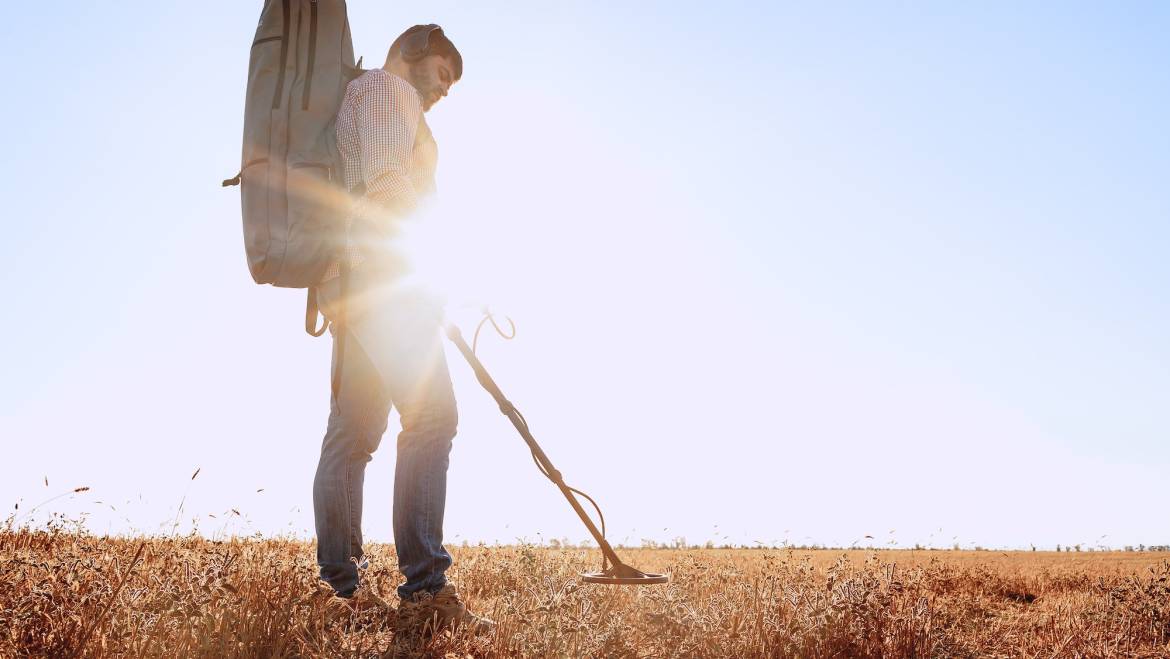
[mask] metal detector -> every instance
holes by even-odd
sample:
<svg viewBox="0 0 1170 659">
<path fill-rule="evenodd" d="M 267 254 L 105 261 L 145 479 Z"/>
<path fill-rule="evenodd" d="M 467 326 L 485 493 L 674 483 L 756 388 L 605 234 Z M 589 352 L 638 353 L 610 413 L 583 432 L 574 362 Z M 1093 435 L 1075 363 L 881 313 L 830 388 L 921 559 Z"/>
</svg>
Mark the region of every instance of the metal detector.
<svg viewBox="0 0 1170 659">
<path fill-rule="evenodd" d="M 509 418 L 527 444 L 540 471 L 558 487 L 597 542 L 602 552 L 603 558 L 601 570 L 581 573 L 582 580 L 591 583 L 618 585 L 660 584 L 669 582 L 669 576 L 664 574 L 645 573 L 623 563 L 605 538 L 605 522 L 599 506 L 586 494 L 567 485 L 532 435 L 524 418 L 512 403 L 508 401 L 476 356 L 474 349 L 465 342 L 458 327 L 451 323 L 445 323 L 446 335 L 459 349 L 473 369 L 479 382 L 494 398 L 503 414 Z M 599 516 L 602 527 L 600 533 L 573 493 L 580 494 L 592 503 Z M 492 317 L 488 313 L 480 323 L 480 327 Z"/>
</svg>

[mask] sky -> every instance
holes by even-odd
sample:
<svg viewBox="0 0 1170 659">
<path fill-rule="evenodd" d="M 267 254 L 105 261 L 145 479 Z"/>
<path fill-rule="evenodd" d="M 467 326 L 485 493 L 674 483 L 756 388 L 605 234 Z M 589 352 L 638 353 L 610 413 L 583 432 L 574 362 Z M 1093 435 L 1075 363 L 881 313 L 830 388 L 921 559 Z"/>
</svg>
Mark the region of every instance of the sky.
<svg viewBox="0 0 1170 659">
<path fill-rule="evenodd" d="M 410 24 L 439 22 L 465 56 L 465 76 L 427 116 L 439 146 L 438 197 L 415 231 L 420 271 L 450 300 L 446 315 L 470 336 L 483 304 L 517 323 L 515 341 L 481 333 L 478 354 L 566 480 L 601 503 L 612 543 L 669 542 L 1028 548 L 1170 544 L 1170 261 L 1169 9 L 1165 3 L 878 3 L 513 2 L 491 7 L 467 3 L 352 0 L 348 9 L 356 52 L 377 67 L 394 37 Z M 29 3 L 0 25 L 11 90 L 0 114 L 7 131 L 0 175 L 5 205 L 0 274 L 9 309 L 0 328 L 0 503 L 22 523 L 81 517 L 97 533 L 313 534 L 311 486 L 329 409 L 329 340 L 303 333 L 304 292 L 255 285 L 244 259 L 238 191 L 218 186 L 238 169 L 248 51 L 261 5 L 225 0 L 199 5 Z M 554 486 L 538 474 L 520 438 L 448 342 L 460 418 L 449 470 L 446 543 L 581 541 L 589 535 Z M 390 543 L 396 411 L 366 473 L 366 538 Z"/>
</svg>

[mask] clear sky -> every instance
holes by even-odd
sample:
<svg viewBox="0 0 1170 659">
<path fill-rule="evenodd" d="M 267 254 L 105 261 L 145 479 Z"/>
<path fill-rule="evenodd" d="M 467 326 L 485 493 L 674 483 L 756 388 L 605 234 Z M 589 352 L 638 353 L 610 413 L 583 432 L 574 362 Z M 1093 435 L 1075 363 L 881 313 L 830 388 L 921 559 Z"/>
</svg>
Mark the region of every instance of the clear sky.
<svg viewBox="0 0 1170 659">
<path fill-rule="evenodd" d="M 418 231 L 421 269 L 453 300 L 448 312 L 469 334 L 481 303 L 517 321 L 515 342 L 482 335 L 479 354 L 567 480 L 602 503 L 613 541 L 852 543 L 1028 547 L 1170 543 L 1170 186 L 1170 5 L 1163 3 L 922 3 L 558 2 L 471 3 L 352 0 L 349 9 L 356 51 L 377 67 L 395 35 L 413 23 L 440 22 L 465 56 L 465 77 L 428 116 L 440 148 L 438 203 Z M 10 11 L 0 30 L 7 69 L 0 270 L 7 307 L 1 327 L 0 504 L 23 509 L 77 486 L 92 488 L 38 510 L 88 515 L 93 531 L 167 531 L 184 496 L 181 528 L 213 533 L 312 533 L 311 483 L 328 412 L 330 342 L 302 331 L 303 291 L 256 286 L 245 268 L 237 190 L 218 186 L 238 169 L 247 58 L 260 3 L 223 0 L 211 3 L 27 3 Z M 583 540 L 588 534 L 552 484 L 540 477 L 517 434 L 448 343 L 461 418 L 450 467 L 446 541 Z M 366 537 L 389 542 L 396 412 L 367 474 Z"/>
</svg>

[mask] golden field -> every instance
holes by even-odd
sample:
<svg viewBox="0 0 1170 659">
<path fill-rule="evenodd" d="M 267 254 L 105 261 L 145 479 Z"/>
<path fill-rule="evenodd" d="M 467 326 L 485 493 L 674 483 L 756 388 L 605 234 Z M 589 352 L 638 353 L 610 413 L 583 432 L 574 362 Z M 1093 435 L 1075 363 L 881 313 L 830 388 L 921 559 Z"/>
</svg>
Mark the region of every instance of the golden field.
<svg viewBox="0 0 1170 659">
<path fill-rule="evenodd" d="M 577 573 L 598 567 L 598 551 L 527 546 L 450 548 L 456 562 L 448 574 L 474 610 L 500 623 L 490 637 L 445 634 L 422 645 L 395 641 L 385 621 L 373 613 L 351 614 L 317 587 L 313 544 L 282 539 L 103 538 L 85 534 L 10 529 L 0 532 L 0 656 L 171 657 L 513 657 L 989 657 L 1170 657 L 1170 554 L 1147 552 L 852 551 L 765 549 L 618 549 L 625 561 L 646 571 L 671 573 L 670 585 L 621 587 L 580 584 Z M 365 580 L 390 599 L 399 580 L 392 545 L 372 545 Z"/>
</svg>

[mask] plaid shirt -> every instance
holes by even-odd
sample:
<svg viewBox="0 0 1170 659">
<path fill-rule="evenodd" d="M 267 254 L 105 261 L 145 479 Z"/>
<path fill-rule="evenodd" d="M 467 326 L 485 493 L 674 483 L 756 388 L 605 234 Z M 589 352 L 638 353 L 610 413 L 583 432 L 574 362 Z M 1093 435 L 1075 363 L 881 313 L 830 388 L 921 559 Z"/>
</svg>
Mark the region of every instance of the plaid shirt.
<svg viewBox="0 0 1170 659">
<path fill-rule="evenodd" d="M 415 88 L 402 78 L 382 69 L 372 69 L 349 83 L 336 122 L 337 142 L 344 166 L 344 184 L 349 191 L 363 184 L 367 192 L 355 205 L 346 222 L 347 241 L 344 255 L 349 261 L 351 269 L 358 268 L 366 258 L 348 237 L 355 217 L 370 216 L 384 223 L 388 218 L 377 216 L 388 208 L 394 209 L 394 215 L 408 213 L 416 207 L 419 197 L 434 191 L 434 176 L 437 159 L 437 146 L 423 116 L 421 100 Z M 340 275 L 340 261 L 335 261 L 327 270 L 322 282 Z"/>
</svg>

